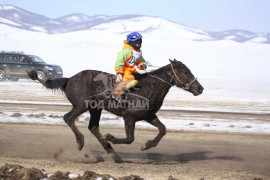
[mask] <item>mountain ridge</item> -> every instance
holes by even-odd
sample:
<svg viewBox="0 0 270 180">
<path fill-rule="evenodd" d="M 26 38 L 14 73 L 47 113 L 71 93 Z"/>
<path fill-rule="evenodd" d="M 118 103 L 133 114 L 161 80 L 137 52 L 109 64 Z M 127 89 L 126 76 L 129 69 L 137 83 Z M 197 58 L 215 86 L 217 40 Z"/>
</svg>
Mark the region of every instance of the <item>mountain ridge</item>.
<svg viewBox="0 0 270 180">
<path fill-rule="evenodd" d="M 217 32 L 211 31 L 207 31 L 197 28 L 193 28 L 158 17 L 139 15 L 113 15 L 115 16 L 99 15 L 90 16 L 80 13 L 75 13 L 67 15 L 54 19 L 35 13 L 26 10 L 13 5 L 0 5 L 0 24 L 4 24 L 13 27 L 30 31 L 45 32 L 49 34 L 65 33 L 74 31 L 91 30 L 113 30 L 119 33 L 124 33 L 132 31 L 132 29 L 138 29 L 137 31 L 146 33 L 159 30 L 159 33 L 162 33 L 162 29 L 167 28 L 171 32 L 177 35 L 176 38 L 189 38 L 196 41 L 230 40 L 241 43 L 248 42 L 270 44 L 270 33 L 266 34 L 262 33 L 256 33 L 245 30 L 235 29 L 228 30 Z"/>
</svg>

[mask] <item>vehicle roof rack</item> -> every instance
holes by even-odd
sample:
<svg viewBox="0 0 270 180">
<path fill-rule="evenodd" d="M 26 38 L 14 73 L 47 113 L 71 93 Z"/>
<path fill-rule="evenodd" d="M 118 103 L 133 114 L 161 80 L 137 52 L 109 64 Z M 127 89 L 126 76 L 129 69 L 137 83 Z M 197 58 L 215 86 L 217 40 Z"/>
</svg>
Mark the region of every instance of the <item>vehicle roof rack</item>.
<svg viewBox="0 0 270 180">
<path fill-rule="evenodd" d="M 0 53 L 13 53 L 24 54 L 24 51 L 5 51 L 1 50 Z"/>
</svg>

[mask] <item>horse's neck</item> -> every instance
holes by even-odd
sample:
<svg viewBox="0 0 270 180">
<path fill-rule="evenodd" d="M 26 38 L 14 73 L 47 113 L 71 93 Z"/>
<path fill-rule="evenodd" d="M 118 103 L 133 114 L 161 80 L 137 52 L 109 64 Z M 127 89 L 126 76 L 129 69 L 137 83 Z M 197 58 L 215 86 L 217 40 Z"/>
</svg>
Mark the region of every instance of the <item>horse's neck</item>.
<svg viewBox="0 0 270 180">
<path fill-rule="evenodd" d="M 162 87 L 162 85 L 160 86 L 161 90 L 162 91 L 156 91 L 154 88 L 154 94 L 152 94 L 156 97 L 157 97 L 158 100 L 163 102 L 163 101 L 168 93 L 170 89 L 172 86 L 169 85 L 164 83 Z M 162 81 L 161 83 L 163 83 Z"/>
<path fill-rule="evenodd" d="M 151 87 L 151 92 L 152 90 L 151 96 L 158 100 L 163 101 L 165 97 L 169 91 L 172 86 L 170 83 L 171 78 L 166 72 L 166 71 L 161 72 L 163 73 L 165 73 L 160 76 L 160 74 L 152 74 L 153 77 L 150 76 L 149 78 L 153 78 L 152 81 L 152 83 L 154 83 Z"/>
</svg>

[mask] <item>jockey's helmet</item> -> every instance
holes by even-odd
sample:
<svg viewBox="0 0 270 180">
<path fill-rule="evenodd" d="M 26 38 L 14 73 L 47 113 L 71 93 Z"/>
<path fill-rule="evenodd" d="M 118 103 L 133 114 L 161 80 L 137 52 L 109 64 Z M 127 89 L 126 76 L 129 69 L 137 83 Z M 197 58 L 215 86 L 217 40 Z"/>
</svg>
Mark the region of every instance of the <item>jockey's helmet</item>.
<svg viewBox="0 0 270 180">
<path fill-rule="evenodd" d="M 142 35 L 140 33 L 136 32 L 133 32 L 127 35 L 127 41 L 128 43 L 136 41 L 142 39 Z"/>
</svg>

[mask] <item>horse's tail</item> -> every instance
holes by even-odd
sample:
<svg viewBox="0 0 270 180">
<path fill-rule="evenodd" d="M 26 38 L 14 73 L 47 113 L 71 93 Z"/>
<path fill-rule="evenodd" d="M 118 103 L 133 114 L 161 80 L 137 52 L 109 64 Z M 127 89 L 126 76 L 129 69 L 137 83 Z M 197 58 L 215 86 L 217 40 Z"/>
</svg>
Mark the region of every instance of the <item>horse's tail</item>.
<svg viewBox="0 0 270 180">
<path fill-rule="evenodd" d="M 51 89 L 62 89 L 60 90 L 64 91 L 69 80 L 69 78 L 59 78 L 51 80 L 50 79 L 45 81 L 41 79 L 39 79 L 36 71 L 30 71 L 32 72 L 28 72 L 28 75 L 30 79 L 37 81 L 44 85 L 46 88 Z"/>
</svg>

